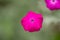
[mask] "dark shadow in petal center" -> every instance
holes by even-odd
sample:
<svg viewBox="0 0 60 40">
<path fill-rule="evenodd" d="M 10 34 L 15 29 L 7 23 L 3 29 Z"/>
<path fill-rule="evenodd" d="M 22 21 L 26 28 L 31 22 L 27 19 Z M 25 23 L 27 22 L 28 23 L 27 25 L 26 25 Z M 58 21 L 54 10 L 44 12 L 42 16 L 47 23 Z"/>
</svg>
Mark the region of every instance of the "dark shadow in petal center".
<svg viewBox="0 0 60 40">
<path fill-rule="evenodd" d="M 32 20 L 31 18 L 31 22 L 34 22 L 33 18 Z"/>
<path fill-rule="evenodd" d="M 55 2 L 55 0 L 52 0 L 52 2 Z"/>
<path fill-rule="evenodd" d="M 35 21 L 33 20 L 32 18 L 31 22 Z"/>
</svg>

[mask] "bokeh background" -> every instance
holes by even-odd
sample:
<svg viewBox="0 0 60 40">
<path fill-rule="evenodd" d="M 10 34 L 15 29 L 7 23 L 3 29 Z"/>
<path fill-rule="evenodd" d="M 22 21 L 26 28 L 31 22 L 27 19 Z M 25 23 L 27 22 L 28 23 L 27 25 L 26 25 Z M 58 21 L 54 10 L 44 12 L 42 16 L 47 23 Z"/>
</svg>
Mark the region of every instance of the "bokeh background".
<svg viewBox="0 0 60 40">
<path fill-rule="evenodd" d="M 60 40 L 60 10 L 51 11 L 47 8 L 45 3 L 44 0 L 0 0 L 0 40 Z M 42 29 L 38 32 L 34 32 L 32 33 L 24 31 L 21 24 L 20 23 L 21 18 L 30 10 L 35 11 L 35 12 L 43 14 L 44 19 L 43 24 L 43 25 Z"/>
</svg>

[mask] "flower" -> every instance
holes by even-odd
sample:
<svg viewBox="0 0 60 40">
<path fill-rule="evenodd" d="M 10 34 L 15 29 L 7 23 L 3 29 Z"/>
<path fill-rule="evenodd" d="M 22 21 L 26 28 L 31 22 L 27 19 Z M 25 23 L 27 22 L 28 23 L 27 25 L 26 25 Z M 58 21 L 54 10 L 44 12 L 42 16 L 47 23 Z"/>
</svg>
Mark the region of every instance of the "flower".
<svg viewBox="0 0 60 40">
<path fill-rule="evenodd" d="M 37 14 L 37 13 L 32 11 L 28 11 L 26 15 L 21 19 L 21 23 L 25 31 L 33 32 L 38 31 L 42 28 L 43 17 L 42 14 Z"/>
<path fill-rule="evenodd" d="M 51 10 L 59 10 L 60 8 L 60 0 L 45 0 L 45 1 L 47 8 L 49 8 Z"/>
</svg>

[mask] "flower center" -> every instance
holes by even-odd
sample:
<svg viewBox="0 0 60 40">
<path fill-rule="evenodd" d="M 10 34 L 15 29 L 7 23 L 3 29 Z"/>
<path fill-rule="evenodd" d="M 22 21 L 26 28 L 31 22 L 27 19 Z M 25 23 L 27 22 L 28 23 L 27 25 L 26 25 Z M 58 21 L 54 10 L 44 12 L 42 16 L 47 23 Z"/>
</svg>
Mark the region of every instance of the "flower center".
<svg viewBox="0 0 60 40">
<path fill-rule="evenodd" d="M 31 18 L 31 22 L 34 22 L 33 18 L 32 20 Z"/>
<path fill-rule="evenodd" d="M 57 3 L 56 2 L 56 0 L 51 0 L 50 2 L 53 4 Z"/>
<path fill-rule="evenodd" d="M 52 2 L 55 2 L 55 0 L 52 0 Z"/>
<path fill-rule="evenodd" d="M 35 19 L 33 18 L 31 18 L 29 19 L 30 23 L 34 23 Z"/>
</svg>

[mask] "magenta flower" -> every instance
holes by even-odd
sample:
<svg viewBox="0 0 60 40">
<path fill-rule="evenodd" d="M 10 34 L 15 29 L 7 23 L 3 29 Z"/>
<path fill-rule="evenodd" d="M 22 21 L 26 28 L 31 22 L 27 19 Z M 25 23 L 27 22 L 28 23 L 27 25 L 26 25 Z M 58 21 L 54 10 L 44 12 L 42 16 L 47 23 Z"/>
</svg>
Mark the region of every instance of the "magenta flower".
<svg viewBox="0 0 60 40">
<path fill-rule="evenodd" d="M 49 8 L 51 10 L 59 10 L 60 8 L 60 0 L 45 0 L 47 8 Z"/>
<path fill-rule="evenodd" d="M 33 32 L 38 31 L 42 28 L 43 17 L 42 14 L 38 14 L 32 11 L 30 11 L 26 14 L 27 15 L 22 18 L 21 23 L 25 31 Z"/>
</svg>

